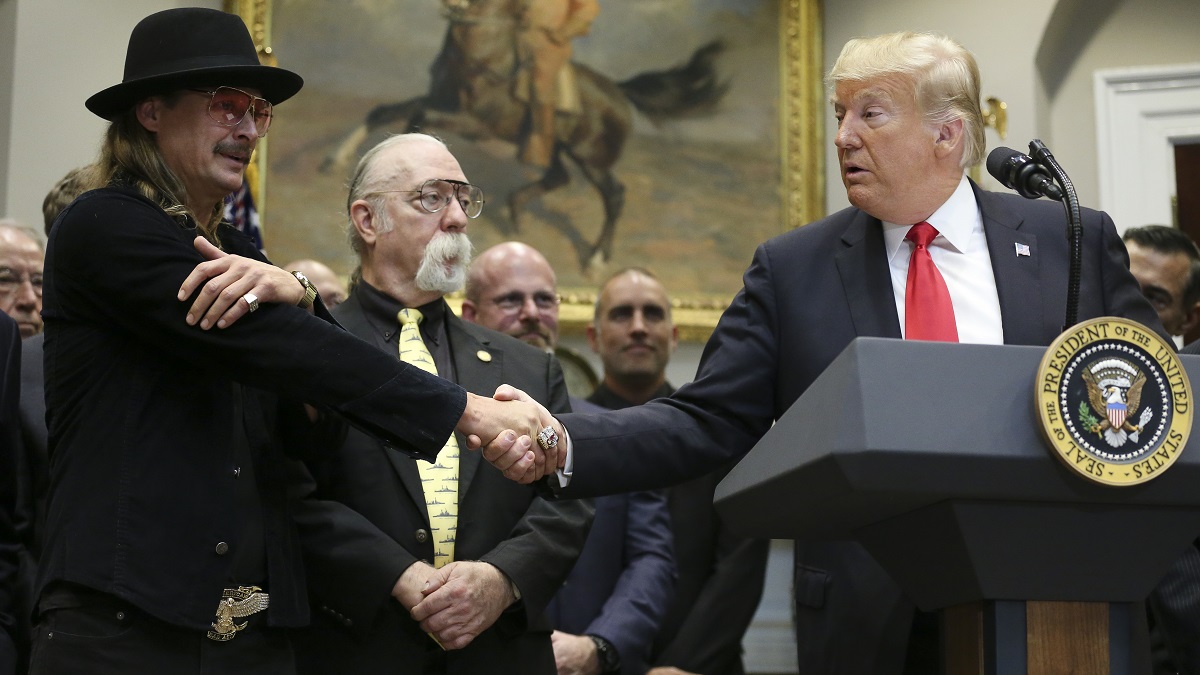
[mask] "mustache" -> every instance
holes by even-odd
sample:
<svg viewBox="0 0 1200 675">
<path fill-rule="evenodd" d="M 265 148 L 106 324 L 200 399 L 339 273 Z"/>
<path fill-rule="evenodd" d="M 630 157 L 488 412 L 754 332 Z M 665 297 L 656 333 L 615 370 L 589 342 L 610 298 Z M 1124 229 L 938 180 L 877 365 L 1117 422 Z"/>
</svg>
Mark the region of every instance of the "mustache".
<svg viewBox="0 0 1200 675">
<path fill-rule="evenodd" d="M 469 263 L 473 248 L 470 240 L 466 234 L 461 232 L 443 232 L 434 236 L 427 245 L 425 256 L 432 261 L 443 263 L 451 261 L 456 261 L 464 265 Z"/>
<path fill-rule="evenodd" d="M 214 148 L 214 153 L 218 154 L 235 155 L 241 155 L 245 156 L 247 163 L 255 148 L 255 144 L 238 141 L 221 141 Z"/>
</svg>

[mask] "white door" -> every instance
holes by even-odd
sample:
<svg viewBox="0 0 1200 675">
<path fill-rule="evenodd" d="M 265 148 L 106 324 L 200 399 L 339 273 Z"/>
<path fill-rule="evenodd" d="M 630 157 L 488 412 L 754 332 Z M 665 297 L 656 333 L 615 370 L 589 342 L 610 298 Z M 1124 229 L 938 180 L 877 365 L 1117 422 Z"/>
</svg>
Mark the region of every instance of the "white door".
<svg viewBox="0 0 1200 675">
<path fill-rule="evenodd" d="M 1175 193 L 1174 144 L 1200 142 L 1200 64 L 1096 71 L 1094 76 L 1100 189 L 1100 207 L 1112 216 L 1119 230 L 1147 224 L 1171 224 L 1171 200 Z"/>
</svg>

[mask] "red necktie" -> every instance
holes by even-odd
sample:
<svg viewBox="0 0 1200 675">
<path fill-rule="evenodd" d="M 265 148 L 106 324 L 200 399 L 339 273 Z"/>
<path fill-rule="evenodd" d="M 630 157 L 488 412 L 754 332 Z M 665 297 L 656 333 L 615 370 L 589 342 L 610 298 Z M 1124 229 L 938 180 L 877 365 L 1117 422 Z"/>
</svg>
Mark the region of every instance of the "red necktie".
<svg viewBox="0 0 1200 675">
<path fill-rule="evenodd" d="M 937 230 L 927 222 L 921 222 L 911 228 L 905 237 L 915 245 L 909 263 L 905 299 L 905 339 L 957 342 L 958 336 L 951 298 L 946 284 L 931 257 L 928 246 L 938 234 Z"/>
</svg>

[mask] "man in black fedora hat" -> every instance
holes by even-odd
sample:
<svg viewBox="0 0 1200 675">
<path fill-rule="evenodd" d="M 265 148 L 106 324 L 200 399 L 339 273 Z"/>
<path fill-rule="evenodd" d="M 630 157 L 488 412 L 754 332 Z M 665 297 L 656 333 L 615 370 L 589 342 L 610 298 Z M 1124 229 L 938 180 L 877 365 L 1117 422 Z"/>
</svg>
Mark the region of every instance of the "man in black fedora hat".
<svg viewBox="0 0 1200 675">
<path fill-rule="evenodd" d="M 505 433 L 535 435 L 542 426 L 532 406 L 519 408 L 470 394 L 376 349 L 340 329 L 307 279 L 270 265 L 247 238 L 220 221 L 221 198 L 238 187 L 258 139 L 269 131 L 274 107 L 303 86 L 298 74 L 259 64 L 252 41 L 240 18 L 207 8 L 165 10 L 141 21 L 131 34 L 122 82 L 87 99 L 89 110 L 110 121 L 97 163 L 98 185 L 64 210 L 50 236 L 44 278 L 45 368 L 51 481 L 31 664 L 32 673 L 294 673 L 294 659 L 284 629 L 307 624 L 309 613 L 297 536 L 289 515 L 290 456 L 325 447 L 346 421 L 379 438 L 391 449 L 431 460 L 456 429 L 475 442 Z"/>
</svg>

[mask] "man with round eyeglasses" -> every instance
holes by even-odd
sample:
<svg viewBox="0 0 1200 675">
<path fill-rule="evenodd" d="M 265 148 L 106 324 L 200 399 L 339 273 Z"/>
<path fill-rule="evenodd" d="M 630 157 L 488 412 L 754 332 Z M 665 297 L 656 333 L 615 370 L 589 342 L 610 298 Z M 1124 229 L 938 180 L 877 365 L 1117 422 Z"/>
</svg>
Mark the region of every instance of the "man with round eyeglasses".
<svg viewBox="0 0 1200 675">
<path fill-rule="evenodd" d="M 541 253 L 521 242 L 506 242 L 492 247 L 482 253 L 472 266 L 467 281 L 462 310 L 465 319 L 502 332 L 547 351 L 554 351 L 557 340 L 559 296 L 557 292 L 555 274 Z"/>
<path fill-rule="evenodd" d="M 396 457 L 370 436 L 351 429 L 331 451 L 306 462 L 316 483 L 298 513 L 315 612 L 311 628 L 296 638 L 301 673 L 308 675 L 393 672 L 397 668 L 424 674 L 554 675 L 554 653 L 543 609 L 582 551 L 592 516 L 591 504 L 547 500 L 535 486 L 514 484 L 476 453 L 463 451 L 463 439 L 451 437 L 435 464 Z M 424 363 L 439 376 L 481 395 L 492 394 L 502 382 L 521 387 L 552 410 L 568 410 L 567 390 L 560 368 L 551 355 L 454 315 L 443 296 L 462 287 L 472 249 L 465 229 L 482 206 L 482 192 L 467 182 L 463 170 L 444 143 L 430 136 L 416 133 L 389 137 L 364 154 L 349 182 L 347 233 L 359 262 L 349 297 L 332 312 L 342 326 L 391 358 Z"/>
<path fill-rule="evenodd" d="M 274 106 L 298 92 L 303 80 L 287 70 L 260 65 L 253 42 L 240 17 L 211 9 L 181 8 L 159 12 L 140 21 L 130 36 L 123 81 L 88 98 L 87 108 L 109 122 L 96 165 L 98 189 L 82 194 L 61 214 L 50 234 L 45 266 L 45 388 L 51 462 L 50 483 L 30 671 L 34 673 L 244 673 L 292 675 L 297 669 L 287 629 L 307 625 L 309 613 L 300 546 L 289 494 L 299 476 L 291 457 L 321 452 L 344 430 L 341 419 L 379 439 L 390 451 L 434 458 L 455 430 L 476 441 L 513 429 L 529 438 L 543 426 L 532 408 L 505 408 L 372 349 L 337 326 L 308 278 L 270 265 L 248 238 L 221 221 L 223 197 L 239 188 L 258 139 L 269 130 Z"/>
<path fill-rule="evenodd" d="M 483 191 L 480 187 L 461 181 L 440 178 L 425 181 L 418 189 L 408 190 L 380 190 L 372 194 L 402 193 L 418 195 L 418 203 L 426 213 L 435 214 L 456 200 L 466 216 L 473 219 L 481 214 L 484 203 Z"/>
</svg>

